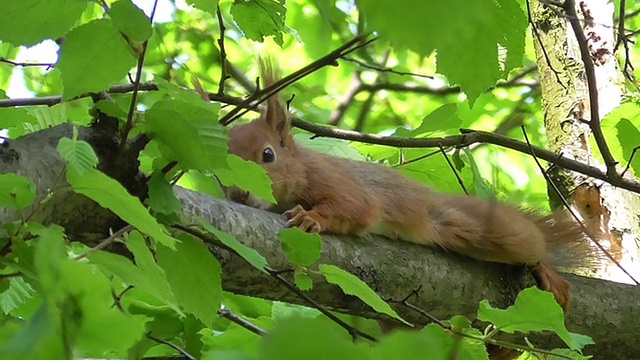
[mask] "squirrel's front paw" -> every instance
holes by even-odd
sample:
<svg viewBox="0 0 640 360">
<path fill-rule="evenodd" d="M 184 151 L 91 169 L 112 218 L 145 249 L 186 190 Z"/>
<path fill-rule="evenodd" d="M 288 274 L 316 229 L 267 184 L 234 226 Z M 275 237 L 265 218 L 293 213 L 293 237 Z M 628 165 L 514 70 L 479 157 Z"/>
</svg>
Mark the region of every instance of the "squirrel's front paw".
<svg viewBox="0 0 640 360">
<path fill-rule="evenodd" d="M 320 224 L 310 216 L 306 210 L 300 205 L 298 205 L 293 208 L 283 213 L 283 214 L 287 220 L 286 227 L 297 227 L 302 230 L 306 232 L 315 233 L 320 232 L 321 228 Z"/>
</svg>

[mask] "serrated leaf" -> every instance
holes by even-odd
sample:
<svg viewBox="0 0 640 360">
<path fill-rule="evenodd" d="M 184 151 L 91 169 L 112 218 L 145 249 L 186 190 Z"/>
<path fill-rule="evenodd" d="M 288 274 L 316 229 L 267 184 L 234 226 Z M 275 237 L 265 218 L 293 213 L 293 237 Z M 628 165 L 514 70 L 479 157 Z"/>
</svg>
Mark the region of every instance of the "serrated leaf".
<svg viewBox="0 0 640 360">
<path fill-rule="evenodd" d="M 313 287 L 313 282 L 312 278 L 308 275 L 305 268 L 304 268 L 299 267 L 295 269 L 294 274 L 294 280 L 295 284 L 300 290 L 305 291 L 311 290 Z"/>
<path fill-rule="evenodd" d="M 86 196 L 95 201 L 100 205 L 112 211 L 122 219 L 144 233 L 150 236 L 159 243 L 172 249 L 175 249 L 175 239 L 165 233 L 163 228 L 149 213 L 142 205 L 138 199 L 129 194 L 121 184 L 96 169 L 89 169 L 85 174 L 80 174 L 72 168 L 67 170 L 67 180 L 75 192 Z"/>
<path fill-rule="evenodd" d="M 89 254 L 88 257 L 91 263 L 101 266 L 108 272 L 120 278 L 123 282 L 136 288 L 152 296 L 161 301 L 180 315 L 181 311 L 176 303 L 172 292 L 168 291 L 169 287 L 158 275 L 157 271 L 149 274 L 123 256 L 102 251 L 98 251 Z"/>
<path fill-rule="evenodd" d="M 584 337 L 577 338 L 572 336 L 567 330 L 564 324 L 564 318 L 562 310 L 555 300 L 551 293 L 533 287 L 524 290 L 519 293 L 514 304 L 505 310 L 492 308 L 487 300 L 481 301 L 478 313 L 479 320 L 493 323 L 495 327 L 501 331 L 509 333 L 513 333 L 517 331 L 526 333 L 530 332 L 549 331 L 553 331 L 572 349 L 579 350 L 589 343 L 594 343 L 590 338 Z"/>
<path fill-rule="evenodd" d="M 99 161 L 97 156 L 89 143 L 83 140 L 73 140 L 64 136 L 59 141 L 56 149 L 67 163 L 81 175 L 85 173 L 88 170 L 96 167 Z"/>
<path fill-rule="evenodd" d="M 84 93 L 102 91 L 110 85 L 126 76 L 128 71 L 135 65 L 136 60 L 122 36 L 109 20 L 96 20 L 77 27 L 66 36 L 60 54 L 60 58 L 57 68 L 60 70 L 64 86 L 63 100 L 67 100 Z M 91 76 L 87 76 L 90 72 Z"/>
<path fill-rule="evenodd" d="M 29 283 L 25 282 L 23 278 L 19 277 L 17 278 L 11 278 L 9 281 L 9 287 L 4 292 L 0 293 L 0 308 L 5 315 L 10 313 L 14 310 L 18 308 L 30 299 L 32 299 L 36 293 Z"/>
<path fill-rule="evenodd" d="M 243 258 L 250 264 L 257 269 L 267 274 L 266 268 L 268 264 L 266 259 L 255 250 L 241 243 L 230 234 L 220 231 L 202 219 L 200 223 L 206 230 L 216 236 L 222 243 L 230 248 Z"/>
<path fill-rule="evenodd" d="M 0 16 L 0 40 L 19 45 L 31 46 L 46 39 L 57 39 L 65 34 L 76 21 L 87 7 L 88 2 L 73 0 L 3 0 Z"/>
<path fill-rule="evenodd" d="M 274 41 L 281 46 L 283 45 L 283 36 L 286 12 L 284 1 L 274 0 L 249 0 L 247 1 L 238 1 L 234 2 L 231 8 L 231 13 L 235 21 L 246 36 L 248 38 L 255 41 L 263 42 L 265 36 L 274 36 Z"/>
<path fill-rule="evenodd" d="M 379 295 L 374 292 L 367 284 L 354 275 L 338 267 L 332 265 L 323 264 L 319 265 L 319 269 L 329 283 L 339 286 L 345 294 L 355 296 L 378 312 L 385 314 L 404 323 L 409 324 L 403 319 L 390 307 L 388 303 L 381 299 Z"/>
<path fill-rule="evenodd" d="M 0 174 L 0 207 L 12 207 L 18 209 L 23 209 L 32 204 L 36 197 L 36 186 L 29 180 L 16 174 L 10 173 L 5 174 Z"/>
<path fill-rule="evenodd" d="M 229 187 L 234 185 L 240 188 L 275 204 L 276 202 L 271 188 L 272 182 L 267 173 L 260 165 L 250 161 L 246 161 L 236 155 L 230 154 L 227 157 L 228 168 L 216 169 L 214 173 L 217 177 L 222 185 Z"/>
<path fill-rule="evenodd" d="M 483 0 L 470 2 L 465 0 L 416 2 L 408 0 L 390 2 L 371 0 L 358 1 L 358 5 L 372 27 L 381 38 L 389 40 L 395 48 L 409 49 L 423 56 L 428 56 L 437 49 L 437 69 L 453 84 L 460 84 L 472 105 L 479 94 L 495 84 L 509 69 L 501 69 L 498 59 L 498 43 L 506 48 L 509 55 L 503 66 L 517 66 L 518 60 L 522 56 L 526 25 L 526 17 L 522 9 L 517 6 L 508 6 L 503 9 L 493 0 Z M 425 21 L 426 13 L 430 19 L 448 19 L 451 21 Z M 451 18 L 452 13 L 460 15 Z"/>
<path fill-rule="evenodd" d="M 443 131 L 451 129 L 458 129 L 462 122 L 461 118 L 458 115 L 456 104 L 446 104 L 436 109 L 424 117 L 420 126 L 413 130 L 407 130 L 403 128 L 397 129 L 394 135 L 404 137 L 414 137 L 428 135 L 438 131 Z"/>
<path fill-rule="evenodd" d="M 221 267 L 219 263 L 201 242 L 188 235 L 180 236 L 180 242 L 176 244 L 176 252 L 164 247 L 156 248 L 158 263 L 164 270 L 166 277 L 178 303 L 184 311 L 192 314 L 209 327 L 216 316 L 222 300 L 221 273 Z"/>
<path fill-rule="evenodd" d="M 220 106 L 209 106 L 195 105 L 179 100 L 165 100 L 155 103 L 145 114 L 146 124 L 155 138 L 170 148 L 178 157 L 180 163 L 183 168 L 193 169 L 205 172 L 228 167 L 226 160 L 228 147 L 227 129 L 217 122 L 217 112 Z"/>
<path fill-rule="evenodd" d="M 322 251 L 322 240 L 319 234 L 306 233 L 297 228 L 291 228 L 289 229 L 281 230 L 278 234 L 281 244 L 282 249 L 285 253 L 288 259 L 293 263 L 300 266 L 309 266 L 319 259 Z"/>
<path fill-rule="evenodd" d="M 130 39 L 141 42 L 148 40 L 152 34 L 151 21 L 140 9 L 129 0 L 119 0 L 110 6 L 109 13 L 114 25 L 118 30 L 127 35 Z"/>
<path fill-rule="evenodd" d="M 165 214 L 170 214 L 179 212 L 181 208 L 181 203 L 172 191 L 171 185 L 167 182 L 162 173 L 157 172 L 153 174 L 148 182 L 149 196 L 149 205 L 151 209 L 157 212 Z"/>
</svg>

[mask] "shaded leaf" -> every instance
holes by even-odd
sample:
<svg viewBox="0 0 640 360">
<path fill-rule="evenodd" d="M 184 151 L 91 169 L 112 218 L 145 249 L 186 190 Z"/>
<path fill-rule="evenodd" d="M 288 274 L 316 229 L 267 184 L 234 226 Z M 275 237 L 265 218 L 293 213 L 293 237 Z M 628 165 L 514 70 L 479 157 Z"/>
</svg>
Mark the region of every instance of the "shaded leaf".
<svg viewBox="0 0 640 360">
<path fill-rule="evenodd" d="M 102 206 L 112 211 L 126 222 L 132 225 L 142 232 L 152 237 L 162 245 L 175 249 L 175 240 L 171 236 L 167 235 L 164 229 L 149 213 L 142 205 L 138 199 L 129 194 L 125 188 L 119 183 L 96 169 L 90 169 L 82 175 L 72 168 L 67 170 L 67 180 L 75 192 L 86 196 L 95 201 Z"/>
<path fill-rule="evenodd" d="M 320 264 L 319 269 L 329 283 L 337 285 L 342 289 L 345 294 L 352 295 L 357 297 L 378 312 L 382 313 L 408 324 L 405 320 L 404 320 L 390 307 L 388 303 L 381 299 L 379 295 L 374 292 L 367 284 L 354 275 L 338 267 L 332 265 Z"/>
</svg>

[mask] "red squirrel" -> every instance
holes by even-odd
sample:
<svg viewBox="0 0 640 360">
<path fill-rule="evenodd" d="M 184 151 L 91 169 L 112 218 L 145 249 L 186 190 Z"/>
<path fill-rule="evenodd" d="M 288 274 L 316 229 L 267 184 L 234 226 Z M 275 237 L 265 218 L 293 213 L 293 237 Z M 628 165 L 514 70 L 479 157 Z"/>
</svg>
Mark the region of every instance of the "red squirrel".
<svg viewBox="0 0 640 360">
<path fill-rule="evenodd" d="M 284 213 L 288 227 L 296 227 L 309 232 L 324 232 L 338 234 L 355 234 L 378 233 L 392 238 L 441 248 L 485 261 L 532 266 L 540 288 L 551 293 L 566 312 L 570 302 L 570 284 L 553 269 L 552 262 L 556 253 L 571 261 L 579 260 L 570 253 L 586 242 L 581 228 L 567 216 L 559 213 L 548 216 L 540 216 L 503 203 L 472 197 L 438 193 L 383 165 L 329 156 L 297 145 L 290 131 L 291 116 L 276 94 L 267 100 L 266 109 L 259 118 L 249 123 L 235 126 L 230 130 L 229 152 L 263 166 L 271 179 L 276 205 L 270 203 L 238 188 L 227 188 L 227 195 L 233 200 L 250 206 Z M 278 77 L 270 65 L 262 67 L 265 86 L 275 83 Z"/>
</svg>

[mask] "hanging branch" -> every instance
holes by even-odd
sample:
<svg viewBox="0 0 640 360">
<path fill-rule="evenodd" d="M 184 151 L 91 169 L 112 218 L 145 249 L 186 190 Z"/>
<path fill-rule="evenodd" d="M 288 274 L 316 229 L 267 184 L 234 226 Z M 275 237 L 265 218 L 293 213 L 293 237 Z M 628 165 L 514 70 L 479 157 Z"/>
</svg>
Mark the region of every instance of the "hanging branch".
<svg viewBox="0 0 640 360">
<path fill-rule="evenodd" d="M 133 118 L 137 102 L 137 97 L 139 90 L 142 76 L 142 72 L 146 56 L 149 40 L 146 40 L 142 45 L 142 50 L 138 58 L 138 62 L 137 66 L 135 79 L 133 83 L 133 90 L 127 117 L 126 123 L 124 127 L 123 133 L 119 147 L 119 153 L 123 155 L 128 136 L 133 127 Z M 150 17 L 151 24 L 153 21 L 157 6 L 158 0 L 155 0 Z"/>
<path fill-rule="evenodd" d="M 565 0 L 562 7 L 567 14 L 567 18 L 572 28 L 577 40 L 586 75 L 588 88 L 590 109 L 590 119 L 588 123 L 604 162 L 607 169 L 607 177 L 613 181 L 617 181 L 621 178 L 620 174 L 616 171 L 617 162 L 614 158 L 609 148 L 600 125 L 599 100 L 594 64 L 591 57 L 586 37 L 583 31 L 575 9 L 575 0 Z"/>
</svg>

